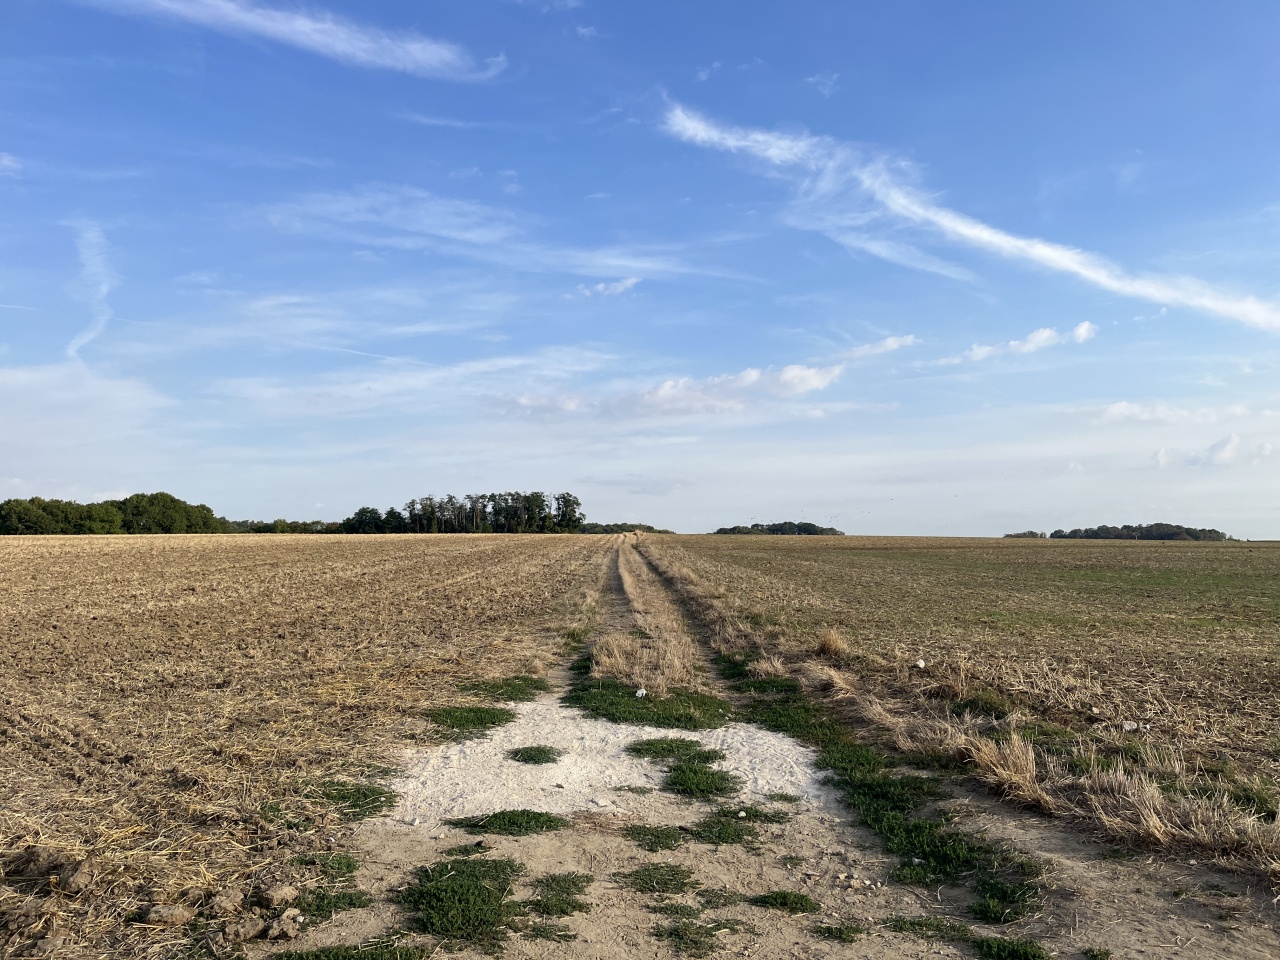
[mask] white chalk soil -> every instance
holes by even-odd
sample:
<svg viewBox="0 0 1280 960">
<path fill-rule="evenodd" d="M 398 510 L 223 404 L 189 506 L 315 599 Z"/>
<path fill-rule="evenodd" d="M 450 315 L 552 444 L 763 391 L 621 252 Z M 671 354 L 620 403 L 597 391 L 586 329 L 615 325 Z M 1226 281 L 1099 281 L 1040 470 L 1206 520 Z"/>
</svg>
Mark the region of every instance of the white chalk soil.
<svg viewBox="0 0 1280 960">
<path fill-rule="evenodd" d="M 407 918 L 385 896 L 409 883 L 415 868 L 441 860 L 445 849 L 480 839 L 443 823 L 448 819 L 524 808 L 567 816 L 572 824 L 563 830 L 525 837 L 485 836 L 494 856 L 525 864 L 516 900 L 533 896 L 528 880 L 573 870 L 596 878 L 584 896 L 592 909 L 561 920 L 577 939 L 555 943 L 512 935 L 503 954 L 510 958 L 667 958 L 679 955 L 653 931 L 672 921 L 648 909 L 659 901 L 621 885 L 612 875 L 652 863 L 682 864 L 705 889 L 752 895 L 781 889 L 805 893 L 822 905 L 817 914 L 794 916 L 743 904 L 705 912 L 698 921 L 739 920 L 743 929 L 719 934 L 716 955 L 770 958 L 972 956 L 971 949 L 890 932 L 876 924 L 889 916 L 942 914 L 963 919 L 972 894 L 960 889 L 920 890 L 892 883 L 887 877 L 898 858 L 884 853 L 877 839 L 854 823 L 813 765 L 813 752 L 789 738 L 740 723 L 702 732 L 619 725 L 593 719 L 550 698 L 514 706 L 518 719 L 479 739 L 416 751 L 407 758 L 398 807 L 389 815 L 356 825 L 346 843 L 364 863 L 356 879 L 378 901 L 373 907 L 341 913 L 287 945 L 290 950 L 363 943 L 408 927 Z M 1183 864 L 1110 859 L 1102 847 L 1037 817 L 1016 814 L 976 794 L 953 802 L 954 814 L 993 837 L 1007 838 L 1048 866 L 1046 903 L 1041 914 L 989 933 L 1010 938 L 1033 937 L 1053 956 L 1079 957 L 1084 947 L 1110 948 L 1116 958 L 1175 956 L 1275 960 L 1280 954 L 1273 909 L 1257 891 L 1229 875 Z M 792 819 L 781 825 L 759 825 L 760 843 L 754 848 L 687 843 L 673 851 L 648 854 L 620 832 L 629 824 L 689 826 L 722 804 L 693 803 L 659 791 L 663 769 L 624 752 L 627 743 L 664 736 L 694 738 L 727 754 L 718 767 L 743 777 L 743 791 L 723 805 L 753 805 L 789 811 Z M 507 759 L 510 749 L 541 744 L 565 751 L 558 762 L 537 766 Z M 831 942 L 813 934 L 814 925 L 862 924 L 870 931 L 853 944 Z M 692 894 L 667 899 L 698 907 Z M 791 794 L 795 802 L 771 800 L 769 794 Z M 405 945 L 431 941 L 404 934 Z M 252 948 L 251 957 L 281 947 Z"/>
</svg>

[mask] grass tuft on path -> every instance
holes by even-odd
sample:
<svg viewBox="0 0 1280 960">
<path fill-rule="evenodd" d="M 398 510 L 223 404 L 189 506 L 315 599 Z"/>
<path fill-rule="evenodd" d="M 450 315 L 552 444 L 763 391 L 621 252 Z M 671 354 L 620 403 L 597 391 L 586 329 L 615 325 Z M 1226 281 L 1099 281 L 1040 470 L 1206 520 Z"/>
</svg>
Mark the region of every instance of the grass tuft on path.
<svg viewBox="0 0 1280 960">
<path fill-rule="evenodd" d="M 706 923 L 699 923 L 692 920 L 679 920 L 669 925 L 656 927 L 653 932 L 656 939 L 668 941 L 677 953 L 694 958 L 705 958 L 722 945 L 716 934 L 723 932 L 750 932 L 750 927 L 735 920 L 723 920 Z"/>
<path fill-rule="evenodd" d="M 511 836 L 522 836 L 562 829 L 569 825 L 569 820 L 555 815 L 524 809 L 496 811 L 489 815 L 448 819 L 444 821 L 448 825 L 458 827 L 473 835 L 489 834 Z"/>
<path fill-rule="evenodd" d="M 855 924 L 826 925 L 819 924 L 812 927 L 812 933 L 819 938 L 841 943 L 853 943 L 866 933 L 866 928 Z"/>
<path fill-rule="evenodd" d="M 635 741 L 625 748 L 626 752 L 634 756 L 653 761 L 678 761 L 708 764 L 726 759 L 723 751 L 704 747 L 699 741 L 687 738 L 665 737 Z"/>
<path fill-rule="evenodd" d="M 978 934 L 965 924 L 944 918 L 931 916 L 911 918 L 903 917 L 890 918 L 885 924 L 891 931 L 909 933 L 929 939 L 938 939 L 970 945 L 979 956 L 988 960 L 1049 960 L 1049 955 L 1040 944 L 1027 940 L 1014 940 Z"/>
<path fill-rule="evenodd" d="M 505 756 L 514 761 L 529 764 L 548 764 L 557 762 L 564 754 L 563 750 L 545 745 L 533 745 L 508 750 Z"/>
<path fill-rule="evenodd" d="M 512 722 L 517 718 L 515 712 L 507 708 L 476 706 L 446 706 L 425 711 L 426 717 L 434 724 L 450 732 L 450 736 L 456 739 L 466 739 L 482 736 L 497 726 Z"/>
<path fill-rule="evenodd" d="M 545 876 L 532 881 L 538 897 L 523 902 L 523 906 L 535 913 L 545 916 L 556 917 L 566 917 L 578 912 L 588 912 L 592 905 L 579 898 L 595 880 L 590 874 L 570 872 Z"/>
<path fill-rule="evenodd" d="M 693 880 L 693 873 L 691 869 L 677 864 L 649 864 L 628 872 L 613 873 L 613 879 L 640 892 L 647 893 L 682 894 L 690 891 L 701 885 L 699 881 Z"/>
<path fill-rule="evenodd" d="M 373 784 L 339 781 L 326 781 L 315 788 L 312 794 L 335 806 L 338 814 L 344 822 L 350 822 L 377 815 L 395 806 L 398 797 L 394 791 Z"/>
<path fill-rule="evenodd" d="M 648 852 L 658 852 L 675 849 L 689 840 L 689 834 L 677 827 L 641 825 L 628 825 L 623 831 L 624 836 Z"/>
<path fill-rule="evenodd" d="M 519 912 L 519 907 L 508 900 L 514 878 L 524 871 L 523 865 L 509 860 L 471 859 L 455 859 L 442 861 L 417 871 L 414 883 L 394 896 L 393 900 L 415 912 L 412 924 L 418 931 L 447 940 L 459 941 L 486 953 L 497 954 L 508 935 L 507 923 Z"/>
<path fill-rule="evenodd" d="M 701 763 L 681 761 L 673 764 L 668 770 L 663 782 L 663 789 L 668 792 L 698 800 L 706 800 L 733 795 L 740 790 L 744 782 L 743 778 L 733 773 L 717 770 Z"/>
<path fill-rule="evenodd" d="M 808 895 L 791 891 L 773 891 L 768 893 L 758 895 L 748 898 L 746 902 L 754 906 L 777 910 L 792 914 L 802 914 L 818 912 L 821 908 L 820 904 Z"/>
<path fill-rule="evenodd" d="M 613 680 L 599 679 L 586 679 L 572 686 L 561 700 L 565 705 L 583 710 L 590 716 L 616 723 L 693 730 L 717 729 L 734 719 L 732 706 L 729 702 L 707 694 L 681 689 L 672 689 L 666 698 L 652 696 L 636 697 L 637 688 Z"/>
</svg>

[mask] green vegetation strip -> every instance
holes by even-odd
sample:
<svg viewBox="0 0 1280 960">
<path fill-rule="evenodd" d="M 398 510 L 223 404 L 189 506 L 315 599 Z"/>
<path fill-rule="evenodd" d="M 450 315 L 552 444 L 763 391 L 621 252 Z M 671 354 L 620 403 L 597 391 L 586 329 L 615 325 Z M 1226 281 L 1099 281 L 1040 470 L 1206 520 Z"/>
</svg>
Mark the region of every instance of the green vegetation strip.
<svg viewBox="0 0 1280 960">
<path fill-rule="evenodd" d="M 734 774 L 713 769 L 709 764 L 724 759 L 725 755 L 722 751 L 703 747 L 698 741 L 685 738 L 656 738 L 633 742 L 625 749 L 633 755 L 667 765 L 667 771 L 662 788 L 668 792 L 694 799 L 706 800 L 735 794 L 741 787 L 744 779 Z"/>
<path fill-rule="evenodd" d="M 487 834 L 513 836 L 522 836 L 562 829 L 570 824 L 567 819 L 550 814 L 524 809 L 497 811 L 490 815 L 449 819 L 443 821 L 448 825 L 458 827 L 473 835 Z"/>
<path fill-rule="evenodd" d="M 813 934 L 819 938 L 842 943 L 853 943 L 867 932 L 864 927 L 852 924 L 830 925 L 817 924 L 812 929 Z"/>
<path fill-rule="evenodd" d="M 738 921 L 730 920 L 722 920 L 704 924 L 689 920 L 679 920 L 669 925 L 656 927 L 652 934 L 658 939 L 668 941 L 676 952 L 689 957 L 700 958 L 707 957 L 721 945 L 716 935 L 722 932 L 753 932 L 750 927 Z"/>
<path fill-rule="evenodd" d="M 792 914 L 801 914 L 818 912 L 821 908 L 819 903 L 807 895 L 790 891 L 773 891 L 768 893 L 750 897 L 745 901 L 752 905 L 765 908 L 778 910 Z"/>
<path fill-rule="evenodd" d="M 955 921 L 939 917 L 922 917 L 916 918 L 896 917 L 886 921 L 885 925 L 894 932 L 909 933 L 929 939 L 938 939 L 970 945 L 979 956 L 991 960 L 1049 960 L 1050 955 L 1036 942 L 1029 940 L 1014 940 L 977 934 L 970 927 Z"/>
<path fill-rule="evenodd" d="M 337 781 L 329 781 L 318 785 L 311 793 L 315 796 L 328 802 L 336 808 L 339 815 L 344 821 L 349 822 L 377 815 L 395 806 L 398 798 L 394 791 L 372 784 Z"/>
<path fill-rule="evenodd" d="M 523 902 L 526 908 L 540 915 L 554 917 L 566 917 L 578 912 L 590 911 L 590 904 L 580 898 L 594 880 L 589 874 L 570 873 L 548 875 L 532 882 L 539 897 Z"/>
<path fill-rule="evenodd" d="M 831 772 L 833 782 L 847 804 L 857 812 L 863 825 L 879 836 L 888 851 L 902 858 L 891 875 L 895 881 L 916 885 L 973 882 L 980 899 L 972 909 L 975 916 L 987 922 L 1007 922 L 1023 917 L 1038 900 L 1039 892 L 1034 882 L 1041 869 L 1031 860 L 978 837 L 946 828 L 939 820 L 915 815 L 930 801 L 944 796 L 935 779 L 912 775 L 896 776 L 889 771 L 898 762 L 856 741 L 843 722 L 823 706 L 800 697 L 783 697 L 756 701 L 745 710 L 746 718 L 774 731 L 784 733 L 818 750 L 817 767 Z"/>
<path fill-rule="evenodd" d="M 583 679 L 572 686 L 561 700 L 565 705 L 583 710 L 590 716 L 616 723 L 693 730 L 717 729 L 734 719 L 732 705 L 717 697 L 682 689 L 673 689 L 665 699 L 654 696 L 637 697 L 637 688 L 611 680 Z"/>
<path fill-rule="evenodd" d="M 648 852 L 658 852 L 675 849 L 689 839 L 688 834 L 679 827 L 639 825 L 630 825 L 623 830 L 623 834 L 630 840 Z"/>
<path fill-rule="evenodd" d="M 511 860 L 467 859 L 451 859 L 418 869 L 414 883 L 394 896 L 393 900 L 415 912 L 411 925 L 418 931 L 450 941 L 460 941 L 488 953 L 498 953 L 508 936 L 508 923 L 520 913 L 520 906 L 508 900 L 514 878 L 523 872 L 523 866 Z"/>
<path fill-rule="evenodd" d="M 684 866 L 673 864 L 649 864 L 632 871 L 612 874 L 613 879 L 640 892 L 647 893 L 680 894 L 688 892 L 700 886 L 700 882 L 692 879 L 692 870 Z"/>
<path fill-rule="evenodd" d="M 293 904 L 305 916 L 315 919 L 328 918 L 339 912 L 366 907 L 373 903 L 369 894 L 349 886 L 359 866 L 358 862 L 353 856 L 343 853 L 319 853 L 294 859 L 297 865 L 317 867 L 326 883 L 322 886 L 304 891 Z"/>
</svg>

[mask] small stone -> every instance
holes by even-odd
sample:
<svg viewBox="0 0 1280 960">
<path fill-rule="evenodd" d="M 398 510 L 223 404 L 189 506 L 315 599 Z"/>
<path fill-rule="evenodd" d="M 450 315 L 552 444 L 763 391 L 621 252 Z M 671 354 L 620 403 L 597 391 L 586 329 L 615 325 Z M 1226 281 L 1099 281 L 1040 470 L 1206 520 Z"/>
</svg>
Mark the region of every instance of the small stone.
<svg viewBox="0 0 1280 960">
<path fill-rule="evenodd" d="M 1124 732 L 1133 732 L 1138 729 L 1138 725 L 1136 722 L 1129 720 L 1124 720 L 1121 725 Z"/>
<path fill-rule="evenodd" d="M 277 884 L 264 891 L 261 896 L 262 902 L 268 907 L 273 909 L 293 902 L 299 896 L 298 888 L 285 884 Z"/>
<path fill-rule="evenodd" d="M 268 928 L 266 922 L 257 918 L 248 918 L 241 921 L 227 925 L 221 933 L 227 943 L 235 943 L 255 938 Z"/>
<path fill-rule="evenodd" d="M 637 698 L 641 698 L 645 697 L 647 693 L 646 689 L 642 687 L 637 690 L 635 695 Z"/>
<path fill-rule="evenodd" d="M 147 924 L 158 926 L 177 926 L 187 923 L 196 916 L 196 908 L 188 904 L 167 904 L 153 906 L 148 912 L 146 920 Z"/>
<path fill-rule="evenodd" d="M 411 826 L 416 827 L 420 826 L 421 822 L 419 818 L 414 818 L 411 823 Z"/>
<path fill-rule="evenodd" d="M 926 662 L 922 659 L 918 659 L 914 665 L 919 669 L 924 669 L 926 666 Z"/>
</svg>

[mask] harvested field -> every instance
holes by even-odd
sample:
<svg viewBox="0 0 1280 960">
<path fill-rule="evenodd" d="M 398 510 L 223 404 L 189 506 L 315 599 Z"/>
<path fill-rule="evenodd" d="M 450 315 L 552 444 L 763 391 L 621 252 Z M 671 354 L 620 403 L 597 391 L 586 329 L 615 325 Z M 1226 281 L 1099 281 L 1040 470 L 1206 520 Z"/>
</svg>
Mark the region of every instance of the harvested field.
<svg viewBox="0 0 1280 960">
<path fill-rule="evenodd" d="M 644 535 L 640 547 L 703 615 L 723 651 L 749 652 L 754 675 L 791 675 L 841 704 L 844 713 L 909 753 L 965 762 L 1014 799 L 1049 812 L 1086 818 L 1117 839 L 1170 849 L 1195 850 L 1280 879 L 1280 834 L 1276 825 L 1280 745 L 1280 548 L 1278 544 L 729 536 L 667 537 Z"/>
<path fill-rule="evenodd" d="M 316 883 L 318 871 L 291 863 L 301 852 L 326 848 L 342 820 L 380 809 L 379 780 L 397 760 L 407 739 L 435 736 L 423 712 L 437 704 L 487 703 L 485 692 L 463 690 L 467 682 L 536 672 L 561 653 L 564 629 L 582 629 L 583 601 L 594 597 L 611 536 L 460 536 L 456 537 L 223 536 L 4 538 L 0 543 L 0 649 L 5 650 L 0 688 L 0 954 L 24 950 L 36 941 L 84 956 L 166 955 L 190 939 L 185 908 L 151 915 L 153 905 L 180 905 L 233 885 L 248 893 L 275 882 Z"/>
</svg>

